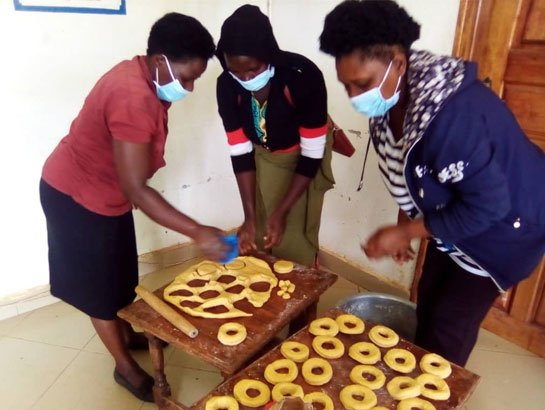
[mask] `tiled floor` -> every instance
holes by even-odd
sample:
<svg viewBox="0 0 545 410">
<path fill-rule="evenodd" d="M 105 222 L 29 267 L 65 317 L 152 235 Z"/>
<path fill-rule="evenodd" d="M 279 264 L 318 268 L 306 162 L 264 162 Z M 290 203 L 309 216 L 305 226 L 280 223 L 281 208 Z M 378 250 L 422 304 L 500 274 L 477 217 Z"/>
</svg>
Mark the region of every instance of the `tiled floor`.
<svg viewBox="0 0 545 410">
<path fill-rule="evenodd" d="M 151 410 L 157 408 L 151 404 L 145 404 L 135 398 L 114 382 L 112 376 L 113 362 L 95 333 L 87 317 L 63 302 L 52 305 L 0 322 L 0 410 L 32 410 Z M 468 365 L 469 369 L 482 376 L 482 382 L 467 405 L 466 410 L 536 410 L 545 409 L 545 360 L 515 346 L 486 331 L 482 331 L 476 348 Z M 223 380 L 221 376 L 213 367 L 168 347 L 165 355 L 167 377 L 178 400 L 185 404 L 191 404 Z M 338 282 L 323 295 L 319 304 L 319 312 L 325 311 L 343 298 L 363 291 L 355 285 L 340 278 Z M 181 267 L 177 266 L 150 273 L 141 280 L 146 287 L 154 289 L 170 281 Z M 137 359 L 146 370 L 150 371 L 151 367 L 147 352 L 137 354 Z"/>
</svg>

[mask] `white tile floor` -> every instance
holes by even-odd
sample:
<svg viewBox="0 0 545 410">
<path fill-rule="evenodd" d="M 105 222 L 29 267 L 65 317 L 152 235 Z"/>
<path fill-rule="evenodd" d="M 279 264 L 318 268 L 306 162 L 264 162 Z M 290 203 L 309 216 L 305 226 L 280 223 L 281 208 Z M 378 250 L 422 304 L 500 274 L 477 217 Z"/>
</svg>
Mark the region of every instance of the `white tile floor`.
<svg viewBox="0 0 545 410">
<path fill-rule="evenodd" d="M 136 399 L 115 383 L 112 378 L 113 362 L 95 333 L 87 317 L 70 306 L 61 302 L 0 322 L 0 410 L 7 410 L 114 410 L 151 410 L 157 408 L 152 404 L 144 403 Z M 545 359 L 536 356 L 488 332 L 483 330 L 468 365 L 468 369 L 482 376 L 482 381 L 467 405 L 466 410 L 545 410 Z M 222 381 L 221 375 L 212 367 L 169 347 L 165 353 L 166 373 L 174 394 L 178 400 L 187 405 L 197 400 Z M 319 312 L 323 312 L 343 298 L 363 291 L 348 281 L 339 278 L 338 282 L 323 295 L 319 304 Z M 142 283 L 151 290 L 169 282 L 181 268 L 177 266 L 150 273 L 143 278 Z M 137 353 L 137 359 L 148 372 L 152 369 L 147 352 Z"/>
</svg>

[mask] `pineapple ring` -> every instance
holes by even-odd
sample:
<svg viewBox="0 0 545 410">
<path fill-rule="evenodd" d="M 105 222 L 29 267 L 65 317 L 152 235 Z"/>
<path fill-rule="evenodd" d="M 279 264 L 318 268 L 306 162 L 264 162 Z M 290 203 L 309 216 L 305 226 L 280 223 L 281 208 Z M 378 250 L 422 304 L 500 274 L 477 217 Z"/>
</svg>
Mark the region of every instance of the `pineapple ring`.
<svg viewBox="0 0 545 410">
<path fill-rule="evenodd" d="M 233 346 L 237 345 L 241 343 L 246 339 L 247 335 L 247 330 L 242 324 L 234 322 L 229 322 L 220 326 L 217 336 L 218 340 L 224 345 L 229 346 Z M 228 334 L 231 332 L 236 332 L 233 334 Z"/>
<path fill-rule="evenodd" d="M 373 390 L 379 389 L 385 384 L 386 378 L 383 372 L 379 369 L 373 366 L 367 365 L 358 365 L 353 367 L 349 375 L 350 379 L 353 383 L 362 385 L 367 387 Z M 364 374 L 368 374 L 374 377 L 374 380 L 369 380 L 364 377 Z"/>
<path fill-rule="evenodd" d="M 312 345 L 315 351 L 322 357 L 326 359 L 337 359 L 343 356 L 345 349 L 344 344 L 338 339 L 334 337 L 326 336 L 317 336 L 312 340 Z M 333 344 L 333 349 L 329 349 L 324 347 L 325 344 Z"/>
<path fill-rule="evenodd" d="M 423 397 L 435 400 L 448 400 L 450 397 L 450 389 L 447 383 L 443 379 L 438 376 L 430 374 L 425 373 L 418 376 L 416 380 L 420 386 L 421 390 L 421 394 Z M 434 387 L 432 388 L 427 388 L 428 384 Z"/>
<path fill-rule="evenodd" d="M 228 396 L 214 396 L 207 400 L 205 407 L 205 410 L 218 410 L 222 409 L 233 410 L 239 410 L 239 405 L 235 398 Z"/>
<path fill-rule="evenodd" d="M 373 408 L 377 403 L 377 397 L 375 393 L 370 389 L 364 386 L 360 385 L 348 385 L 341 390 L 340 395 L 340 400 L 343 406 L 348 410 L 365 410 Z"/>
<path fill-rule="evenodd" d="M 298 397 L 303 399 L 304 394 L 303 390 L 301 386 L 290 382 L 282 382 L 275 385 L 272 390 L 272 397 L 273 401 L 278 402 L 282 400 L 287 397 Z"/>
<path fill-rule="evenodd" d="M 293 341 L 287 341 L 282 343 L 280 350 L 282 355 L 287 359 L 292 360 L 297 363 L 301 363 L 307 360 L 309 356 L 309 348 L 305 345 L 301 343 Z"/>
<path fill-rule="evenodd" d="M 340 332 L 346 334 L 360 334 L 364 332 L 365 326 L 364 322 L 358 317 L 354 315 L 350 314 L 345 314 L 337 316 L 336 321 L 338 325 Z M 352 327 L 348 327 L 351 323 Z"/>
<path fill-rule="evenodd" d="M 386 364 L 392 369 L 398 372 L 407 374 L 411 372 L 415 369 L 416 365 L 416 360 L 414 355 L 410 351 L 403 349 L 395 348 L 390 350 L 385 354 L 383 359 Z"/>
<path fill-rule="evenodd" d="M 385 326 L 379 325 L 375 325 L 369 332 L 369 337 L 371 341 L 380 347 L 389 348 L 395 346 L 399 341 L 399 337 L 396 332 L 389 328 Z"/>
<path fill-rule="evenodd" d="M 359 342 L 352 345 L 349 349 L 349 356 L 356 361 L 360 363 L 369 365 L 377 363 L 381 358 L 381 353 L 377 346 L 371 343 L 367 342 Z"/>
<path fill-rule="evenodd" d="M 334 405 L 332 400 L 326 393 L 322 392 L 314 392 L 306 394 L 303 398 L 304 403 L 311 403 L 311 404 L 315 403 L 322 404 L 324 410 L 334 410 Z"/>
<path fill-rule="evenodd" d="M 427 410 L 436 410 L 435 406 L 426 400 L 417 397 L 415 398 L 411 398 L 403 400 L 398 403 L 397 410 L 410 410 L 414 409 Z"/>
<path fill-rule="evenodd" d="M 302 368 L 302 374 L 306 382 L 310 385 L 317 386 L 321 386 L 329 382 L 333 375 L 333 370 L 331 364 L 327 361 L 321 358 L 315 357 L 308 360 L 303 363 Z M 323 373 L 319 374 L 313 373 L 313 369 L 321 369 Z"/>
<path fill-rule="evenodd" d="M 429 353 L 424 355 L 420 361 L 420 367 L 423 372 L 436 375 L 444 379 L 448 377 L 451 374 L 452 370 L 450 362 L 445 359 L 441 356 L 437 354 L 433 353 Z"/>
<path fill-rule="evenodd" d="M 271 363 L 266 367 L 264 372 L 264 376 L 267 381 L 272 384 L 291 382 L 298 376 L 298 368 L 295 362 L 291 360 L 287 359 L 280 359 Z M 286 373 L 279 373 L 278 370 L 287 368 L 288 372 Z"/>
<path fill-rule="evenodd" d="M 310 323 L 308 331 L 313 335 L 318 336 L 336 336 L 339 331 L 339 327 L 337 323 L 334 319 L 327 317 L 316 319 Z"/>
<path fill-rule="evenodd" d="M 388 391 L 392 398 L 396 400 L 403 400 L 419 396 L 421 391 L 420 386 L 415 379 L 405 376 L 399 376 L 395 377 L 388 382 L 386 386 Z"/>
<path fill-rule="evenodd" d="M 264 383 L 258 380 L 250 379 L 243 379 L 236 383 L 233 389 L 233 393 L 236 400 L 241 404 L 248 407 L 255 408 L 263 406 L 269 402 L 271 394 L 269 387 Z M 249 396 L 248 393 L 249 390 L 256 390 L 259 392 L 258 396 L 254 397 Z"/>
</svg>

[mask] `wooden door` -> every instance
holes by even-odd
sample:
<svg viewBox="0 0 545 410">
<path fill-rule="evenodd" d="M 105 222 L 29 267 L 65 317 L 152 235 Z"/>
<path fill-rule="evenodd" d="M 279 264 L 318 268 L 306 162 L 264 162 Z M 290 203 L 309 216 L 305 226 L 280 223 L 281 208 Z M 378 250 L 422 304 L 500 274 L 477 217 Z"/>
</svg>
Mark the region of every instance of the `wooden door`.
<svg viewBox="0 0 545 410">
<path fill-rule="evenodd" d="M 453 54 L 468 60 L 476 61 L 479 66 L 479 77 L 501 97 L 515 114 L 519 123 L 529 137 L 545 151 L 545 0 L 461 0 Z M 545 258 L 529 278 L 522 282 L 498 299 L 483 323 L 483 327 L 545 358 Z M 412 292 L 412 300 L 416 299 L 415 289 L 420 275 L 426 246 L 423 246 L 418 258 Z"/>
</svg>

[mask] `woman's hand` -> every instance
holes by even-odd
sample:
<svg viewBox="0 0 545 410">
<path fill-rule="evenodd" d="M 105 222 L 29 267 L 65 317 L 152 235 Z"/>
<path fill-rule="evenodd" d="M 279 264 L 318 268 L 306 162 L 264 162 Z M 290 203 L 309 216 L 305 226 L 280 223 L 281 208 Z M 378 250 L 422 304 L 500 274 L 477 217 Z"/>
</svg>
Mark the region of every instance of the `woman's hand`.
<svg viewBox="0 0 545 410">
<path fill-rule="evenodd" d="M 368 257 L 373 259 L 391 255 L 397 263 L 402 263 L 413 258 L 414 256 L 414 252 L 411 247 L 411 238 L 406 228 L 406 225 L 395 225 L 382 228 L 378 230 L 370 237 L 366 243 L 361 245 L 362 250 Z"/>
<path fill-rule="evenodd" d="M 265 230 L 264 245 L 265 249 L 269 249 L 279 245 L 282 240 L 285 231 L 286 221 L 286 213 L 277 210 L 270 215 L 267 221 Z"/>
<path fill-rule="evenodd" d="M 411 246 L 407 251 L 399 253 L 392 255 L 393 260 L 400 265 L 413 259 L 414 259 L 416 253 L 414 251 Z M 401 209 L 399 209 L 398 214 L 397 225 L 400 226 L 411 222 L 411 220 L 407 214 Z"/>
<path fill-rule="evenodd" d="M 307 189 L 312 181 L 312 178 L 296 173 L 293 176 L 291 183 L 284 196 L 279 202 L 276 208 L 268 218 L 265 227 L 264 248 L 269 249 L 279 245 L 285 232 L 286 222 L 287 217 L 292 208 Z"/>
<path fill-rule="evenodd" d="M 395 261 L 400 264 L 414 258 L 415 253 L 410 244 L 411 240 L 417 238 L 426 238 L 431 235 L 426 226 L 423 219 L 419 218 L 408 222 L 402 223 L 398 225 L 385 227 L 378 230 L 370 237 L 366 243 L 361 245 L 363 252 L 370 258 L 379 258 L 385 256 L 392 256 Z"/>
<path fill-rule="evenodd" d="M 199 225 L 193 238 L 203 254 L 208 259 L 219 261 L 225 258 L 229 250 L 229 246 L 223 241 L 224 235 L 223 231 L 211 226 Z"/>
<path fill-rule="evenodd" d="M 238 232 L 239 246 L 239 250 L 242 255 L 247 254 L 252 251 L 257 249 L 255 238 L 256 236 L 256 230 L 255 223 L 245 220 L 241 227 L 240 227 Z"/>
<path fill-rule="evenodd" d="M 416 254 L 412 247 L 409 247 L 405 252 L 397 253 L 399 254 L 392 255 L 392 258 L 397 264 L 402 265 L 407 262 L 413 260 Z"/>
</svg>

